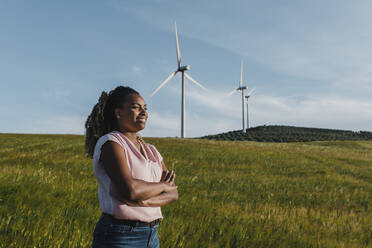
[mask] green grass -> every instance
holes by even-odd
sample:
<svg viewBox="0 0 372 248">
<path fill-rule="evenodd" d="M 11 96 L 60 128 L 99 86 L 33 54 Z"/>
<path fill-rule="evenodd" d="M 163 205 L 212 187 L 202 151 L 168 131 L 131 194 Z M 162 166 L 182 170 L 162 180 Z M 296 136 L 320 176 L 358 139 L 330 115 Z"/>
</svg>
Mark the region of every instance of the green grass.
<svg viewBox="0 0 372 248">
<path fill-rule="evenodd" d="M 164 219 L 159 229 L 161 247 L 346 247 L 372 247 L 372 141 L 343 141 L 300 143 L 271 143 L 220 141 L 185 139 L 146 138 L 147 142 L 154 144 L 162 154 L 168 167 L 176 171 L 180 197 L 178 201 L 162 208 Z M 86 158 L 83 147 L 85 137 L 69 135 L 38 135 L 0 134 L 0 247 L 90 247 L 94 226 L 100 215 L 97 197 L 97 186 L 90 159 Z"/>
</svg>

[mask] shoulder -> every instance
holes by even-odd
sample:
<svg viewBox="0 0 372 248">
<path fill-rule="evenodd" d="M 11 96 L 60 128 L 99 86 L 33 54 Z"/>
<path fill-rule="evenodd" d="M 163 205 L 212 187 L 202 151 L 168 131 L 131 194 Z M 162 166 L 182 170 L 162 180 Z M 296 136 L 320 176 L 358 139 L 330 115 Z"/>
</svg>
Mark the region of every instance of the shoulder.
<svg viewBox="0 0 372 248">
<path fill-rule="evenodd" d="M 125 142 L 118 132 L 114 131 L 109 133 L 108 133 L 100 137 L 97 142 L 97 146 L 99 144 L 101 146 L 107 142 L 108 141 L 112 141 L 119 144 L 120 146 L 124 147 Z"/>
<path fill-rule="evenodd" d="M 102 136 L 98 139 L 96 144 L 94 153 L 93 157 L 100 157 L 102 147 L 106 142 L 111 141 L 118 144 L 119 145 L 124 149 L 125 149 L 125 143 L 118 133 L 118 132 L 113 131 Z"/>
</svg>

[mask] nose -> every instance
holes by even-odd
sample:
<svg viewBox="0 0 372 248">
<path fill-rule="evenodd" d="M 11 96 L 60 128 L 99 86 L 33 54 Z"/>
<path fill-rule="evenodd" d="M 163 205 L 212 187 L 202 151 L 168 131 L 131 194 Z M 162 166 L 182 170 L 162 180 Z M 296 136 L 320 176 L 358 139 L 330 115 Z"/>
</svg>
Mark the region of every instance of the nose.
<svg viewBox="0 0 372 248">
<path fill-rule="evenodd" d="M 147 111 L 146 108 L 141 107 L 140 115 L 147 115 Z"/>
</svg>

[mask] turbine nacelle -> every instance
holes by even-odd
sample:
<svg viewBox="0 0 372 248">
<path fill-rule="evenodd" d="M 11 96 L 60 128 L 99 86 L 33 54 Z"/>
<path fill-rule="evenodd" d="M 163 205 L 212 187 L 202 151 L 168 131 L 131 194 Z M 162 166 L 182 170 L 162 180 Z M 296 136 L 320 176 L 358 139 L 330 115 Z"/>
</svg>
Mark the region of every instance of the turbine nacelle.
<svg viewBox="0 0 372 248">
<path fill-rule="evenodd" d="M 237 88 L 237 90 L 241 91 L 244 90 L 245 90 L 249 87 L 245 86 L 240 86 L 242 87 Z"/>
<path fill-rule="evenodd" d="M 253 93 L 254 91 L 255 93 L 255 88 L 253 88 L 253 89 L 249 91 L 245 97 L 247 99 L 248 101 L 248 99 Z"/>
<path fill-rule="evenodd" d="M 186 71 L 190 69 L 190 66 L 188 65 L 184 66 L 180 66 L 178 70 L 179 71 Z"/>
</svg>

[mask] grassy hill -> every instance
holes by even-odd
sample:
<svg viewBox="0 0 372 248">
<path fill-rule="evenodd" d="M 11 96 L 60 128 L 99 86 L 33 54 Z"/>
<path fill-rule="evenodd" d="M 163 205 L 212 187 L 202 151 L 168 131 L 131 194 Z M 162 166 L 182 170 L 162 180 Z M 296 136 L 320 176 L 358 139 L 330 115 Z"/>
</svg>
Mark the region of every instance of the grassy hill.
<svg viewBox="0 0 372 248">
<path fill-rule="evenodd" d="M 247 129 L 244 134 L 241 130 L 232 131 L 214 135 L 209 135 L 200 138 L 204 139 L 223 140 L 228 140 L 235 141 L 233 140 L 248 141 L 273 142 L 296 142 L 300 141 L 304 142 L 315 141 L 342 140 L 372 140 L 372 132 L 362 131 L 357 132 L 344 130 L 329 129 L 317 128 L 295 127 L 296 126 L 264 125 L 266 126 L 260 126 Z"/>
<path fill-rule="evenodd" d="M 161 224 L 159 231 L 161 247 L 340 247 L 372 247 L 372 141 L 339 141 L 300 143 L 274 143 L 222 141 L 191 139 L 146 138 L 147 142 L 154 144 L 162 154 L 168 168 L 176 170 L 180 196 L 177 202 L 162 208 L 165 219 Z M 0 247 L 90 247 L 94 226 L 100 215 L 97 197 L 97 186 L 90 159 L 86 158 L 83 147 L 85 137 L 68 135 L 32 135 L 0 134 Z"/>
</svg>

